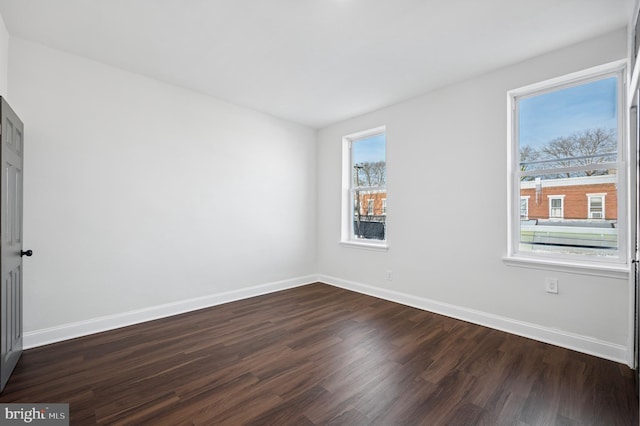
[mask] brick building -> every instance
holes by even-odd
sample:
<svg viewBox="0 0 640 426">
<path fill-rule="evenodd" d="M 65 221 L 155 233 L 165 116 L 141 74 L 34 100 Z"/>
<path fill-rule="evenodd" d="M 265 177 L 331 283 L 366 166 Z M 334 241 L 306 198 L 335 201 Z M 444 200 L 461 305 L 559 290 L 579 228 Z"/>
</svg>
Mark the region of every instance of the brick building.
<svg viewBox="0 0 640 426">
<path fill-rule="evenodd" d="M 363 216 L 386 216 L 386 190 L 369 190 L 367 191 L 360 191 L 360 214 Z"/>
<path fill-rule="evenodd" d="M 615 222 L 617 218 L 617 177 L 614 173 L 609 175 L 568 178 L 521 182 L 520 198 L 521 206 L 520 211 L 522 220 L 530 220 L 541 219 L 573 221 L 608 221 Z"/>
</svg>

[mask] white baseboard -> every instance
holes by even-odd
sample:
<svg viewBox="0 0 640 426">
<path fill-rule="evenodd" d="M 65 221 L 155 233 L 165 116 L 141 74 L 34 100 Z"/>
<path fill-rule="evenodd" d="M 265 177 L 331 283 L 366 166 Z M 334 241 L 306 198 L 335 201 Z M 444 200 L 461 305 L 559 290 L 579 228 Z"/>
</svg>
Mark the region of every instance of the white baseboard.
<svg viewBox="0 0 640 426">
<path fill-rule="evenodd" d="M 458 319 L 596 356 L 629 365 L 628 352 L 627 347 L 589 337 L 516 320 L 407 294 L 325 275 L 310 275 L 302 277 L 259 285 L 232 291 L 195 298 L 123 313 L 58 326 L 24 333 L 23 348 L 27 349 L 110 330 L 213 306 L 296 287 L 319 281 L 327 284 Z"/>
<path fill-rule="evenodd" d="M 23 348 L 27 349 L 101 332 L 115 329 L 157 319 L 248 298 L 313 283 L 318 280 L 316 275 L 311 275 L 244 288 L 227 292 L 190 299 L 112 315 L 95 318 L 44 329 L 27 332 L 23 336 Z"/>
<path fill-rule="evenodd" d="M 326 275 L 318 275 L 317 281 L 361 293 L 454 318 L 532 339 L 629 365 L 627 346 L 615 344 L 590 337 L 567 332 L 492 314 L 432 300 L 394 291 L 371 286 Z"/>
</svg>

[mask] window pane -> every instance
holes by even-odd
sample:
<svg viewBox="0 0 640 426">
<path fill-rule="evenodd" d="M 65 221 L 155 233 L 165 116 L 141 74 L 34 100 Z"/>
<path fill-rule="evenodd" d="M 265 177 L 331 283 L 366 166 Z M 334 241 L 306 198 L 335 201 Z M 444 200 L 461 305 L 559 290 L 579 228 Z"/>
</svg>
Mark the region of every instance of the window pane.
<svg viewBox="0 0 640 426">
<path fill-rule="evenodd" d="M 384 132 L 351 141 L 351 160 L 353 208 L 354 213 L 353 224 L 353 238 L 362 239 L 385 240 L 386 234 L 386 139 Z"/>
<path fill-rule="evenodd" d="M 520 99 L 518 103 L 520 170 L 525 172 L 608 163 L 617 161 L 617 113 L 617 77 L 609 77 L 595 81 Z M 606 174 L 606 167 L 597 167 L 592 170 L 568 173 L 568 177 L 584 175 L 593 175 Z"/>
<path fill-rule="evenodd" d="M 617 178 L 616 169 L 611 169 L 607 175 L 574 177 L 541 177 L 533 181 L 520 181 L 520 195 L 529 197 L 528 220 L 520 220 L 520 250 L 526 252 L 553 253 L 611 256 L 616 256 L 618 247 L 617 190 Z M 607 193 L 606 198 L 601 196 L 589 197 L 588 193 Z M 606 218 L 601 214 L 606 210 Z M 592 201 L 586 203 L 586 198 Z"/>
<path fill-rule="evenodd" d="M 354 180 L 353 181 L 354 187 L 363 187 L 384 186 L 386 183 L 386 139 L 385 134 L 378 134 L 356 140 L 352 142 L 352 167 Z"/>
<path fill-rule="evenodd" d="M 603 213 L 604 209 L 603 196 L 589 196 L 589 217 L 593 219 L 601 219 L 605 217 Z"/>
<path fill-rule="evenodd" d="M 518 251 L 531 253 L 612 257 L 619 257 L 618 202 L 617 192 L 621 157 L 619 151 L 621 133 L 619 129 L 619 74 L 604 77 L 586 79 L 581 83 L 572 82 L 563 86 L 550 86 L 545 90 L 538 89 L 515 98 L 516 126 L 514 136 L 516 136 L 514 182 L 519 185 L 521 198 L 528 197 L 529 201 L 526 219 L 520 212 Z"/>
<path fill-rule="evenodd" d="M 382 197 L 386 194 L 384 190 L 361 190 L 355 189 L 353 192 L 354 215 L 353 220 L 353 236 L 357 239 L 364 239 L 385 240 L 386 228 L 386 212 L 383 212 L 382 205 Z"/>
</svg>

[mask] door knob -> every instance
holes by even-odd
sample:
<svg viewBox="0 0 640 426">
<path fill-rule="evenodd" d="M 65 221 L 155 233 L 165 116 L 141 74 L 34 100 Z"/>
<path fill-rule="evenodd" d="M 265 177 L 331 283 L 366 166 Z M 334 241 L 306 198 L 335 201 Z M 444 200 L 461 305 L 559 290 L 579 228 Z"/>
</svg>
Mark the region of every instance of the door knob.
<svg viewBox="0 0 640 426">
<path fill-rule="evenodd" d="M 33 252 L 32 250 L 28 250 L 24 251 L 21 251 L 21 256 L 28 256 L 28 257 L 32 256 Z"/>
</svg>

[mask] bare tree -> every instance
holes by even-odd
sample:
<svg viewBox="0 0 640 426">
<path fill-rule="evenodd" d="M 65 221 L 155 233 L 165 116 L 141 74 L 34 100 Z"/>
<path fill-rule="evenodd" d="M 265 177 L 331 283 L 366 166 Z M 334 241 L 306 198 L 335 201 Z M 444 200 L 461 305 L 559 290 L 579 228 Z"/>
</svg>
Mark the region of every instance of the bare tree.
<svg viewBox="0 0 640 426">
<path fill-rule="evenodd" d="M 382 186 L 386 184 L 386 163 L 383 161 L 378 161 L 376 162 L 366 162 L 356 165 L 355 168 L 357 170 L 356 181 L 356 186 Z"/>
<path fill-rule="evenodd" d="M 528 145 L 520 146 L 520 171 L 523 172 L 532 168 L 531 165 L 527 164 L 527 163 L 538 160 L 540 157 L 540 152 L 533 147 Z M 535 178 L 531 176 L 523 176 L 520 180 L 532 180 Z"/>
<path fill-rule="evenodd" d="M 616 135 L 613 129 L 599 129 L 589 129 L 571 134 L 571 135 L 554 139 L 545 145 L 540 152 L 543 159 L 554 160 L 559 167 L 565 167 L 596 164 L 604 162 L 611 158 L 611 154 L 615 153 L 617 149 L 617 144 Z M 606 174 L 607 170 L 588 170 L 583 173 L 587 176 Z M 565 177 L 575 176 L 577 174 L 568 172 Z"/>
</svg>

